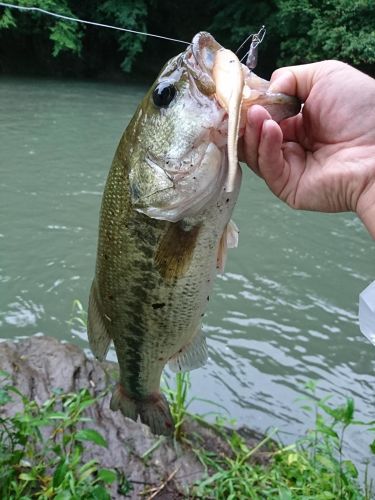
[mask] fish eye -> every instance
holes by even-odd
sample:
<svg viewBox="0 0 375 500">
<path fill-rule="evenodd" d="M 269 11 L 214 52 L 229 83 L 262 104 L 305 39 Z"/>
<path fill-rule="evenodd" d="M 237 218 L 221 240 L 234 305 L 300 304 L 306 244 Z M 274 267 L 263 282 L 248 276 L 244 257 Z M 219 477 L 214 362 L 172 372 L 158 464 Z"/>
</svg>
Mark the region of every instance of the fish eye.
<svg viewBox="0 0 375 500">
<path fill-rule="evenodd" d="M 172 101 L 176 94 L 176 89 L 173 83 L 166 81 L 158 83 L 153 91 L 152 95 L 154 104 L 158 107 L 167 107 Z"/>
</svg>

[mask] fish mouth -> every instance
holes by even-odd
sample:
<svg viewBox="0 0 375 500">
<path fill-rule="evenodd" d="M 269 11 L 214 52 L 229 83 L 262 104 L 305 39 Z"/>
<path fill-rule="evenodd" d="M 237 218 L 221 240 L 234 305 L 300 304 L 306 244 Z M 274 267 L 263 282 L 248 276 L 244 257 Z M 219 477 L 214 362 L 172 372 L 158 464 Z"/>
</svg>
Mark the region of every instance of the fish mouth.
<svg viewBox="0 0 375 500">
<path fill-rule="evenodd" d="M 286 118 L 293 116 L 299 113 L 301 108 L 301 102 L 294 96 L 269 91 L 270 82 L 259 77 L 242 64 L 242 69 L 244 77 L 244 81 L 243 94 L 241 106 L 241 125 L 245 118 L 248 108 L 255 104 L 263 106 L 270 114 L 275 121 L 279 122 Z M 199 90 L 207 96 L 214 96 L 216 91 L 216 85 L 213 76 L 213 72 L 216 53 L 223 48 L 214 38 L 209 32 L 200 32 L 194 36 L 191 44 L 185 54 L 185 62 Z"/>
<path fill-rule="evenodd" d="M 210 76 L 213 82 L 212 76 L 215 60 L 215 56 L 217 52 L 223 48 L 212 36 L 212 35 L 206 32 L 201 32 L 194 36 L 191 45 L 191 50 L 194 57 L 197 63 L 203 72 Z"/>
<path fill-rule="evenodd" d="M 194 36 L 191 44 L 185 52 L 183 56 L 184 62 L 190 75 L 199 91 L 206 96 L 212 96 L 215 94 L 216 86 L 212 76 L 215 55 L 217 51 L 223 47 L 207 32 L 200 32 Z"/>
<path fill-rule="evenodd" d="M 257 104 L 265 107 L 275 121 L 279 121 L 296 114 L 300 111 L 300 103 L 295 97 L 269 91 L 270 82 L 257 77 L 251 70 L 240 62 L 235 53 L 223 48 L 208 32 L 200 32 L 193 38 L 192 43 L 187 51 L 186 62 L 192 74 L 198 89 L 207 96 L 215 95 L 218 106 L 227 112 L 223 117 L 227 127 L 227 144 L 228 170 L 224 189 L 229 193 L 235 190 L 236 180 L 238 176 L 238 161 L 237 150 L 238 138 L 242 135 L 245 128 L 247 110 L 253 105 Z"/>
</svg>

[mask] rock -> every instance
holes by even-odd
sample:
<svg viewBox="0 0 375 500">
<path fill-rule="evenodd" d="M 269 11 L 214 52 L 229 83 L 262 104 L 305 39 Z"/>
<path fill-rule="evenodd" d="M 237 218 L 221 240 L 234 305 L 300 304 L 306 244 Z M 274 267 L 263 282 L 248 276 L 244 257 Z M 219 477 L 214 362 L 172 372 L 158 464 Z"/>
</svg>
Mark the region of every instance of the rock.
<svg viewBox="0 0 375 500">
<path fill-rule="evenodd" d="M 184 498 L 189 487 L 205 475 L 205 469 L 189 445 L 177 444 L 171 439 L 155 436 L 142 424 L 123 417 L 120 412 L 112 412 L 109 408 L 110 393 L 85 411 L 92 421 L 85 425 L 98 431 L 108 441 L 108 448 L 86 444 L 84 460 L 97 459 L 102 467 L 114 468 L 122 473 L 132 485 L 133 489 L 127 498 L 140 498 L 146 488 L 155 493 L 160 490 L 153 498 L 163 498 L 167 499 Z M 49 398 L 53 389 L 60 389 L 64 392 L 77 392 L 85 387 L 95 396 L 100 395 L 111 383 L 111 372 L 115 371 L 117 365 L 109 363 L 100 363 L 94 359 L 89 359 L 79 347 L 50 338 L 37 336 L 16 343 L 10 342 L 0 343 L 0 369 L 9 373 L 12 378 L 12 384 L 28 398 L 41 404 Z M 199 424 L 195 419 L 188 419 L 184 429 L 185 433 L 206 450 L 231 455 L 231 450 L 226 440 L 211 427 Z M 16 400 L 10 404 L 0 407 L 0 417 L 8 416 L 22 410 L 22 401 Z M 262 437 L 252 434 L 245 438 L 251 447 L 256 445 Z M 113 486 L 111 493 L 113 498 L 124 498 Z"/>
</svg>

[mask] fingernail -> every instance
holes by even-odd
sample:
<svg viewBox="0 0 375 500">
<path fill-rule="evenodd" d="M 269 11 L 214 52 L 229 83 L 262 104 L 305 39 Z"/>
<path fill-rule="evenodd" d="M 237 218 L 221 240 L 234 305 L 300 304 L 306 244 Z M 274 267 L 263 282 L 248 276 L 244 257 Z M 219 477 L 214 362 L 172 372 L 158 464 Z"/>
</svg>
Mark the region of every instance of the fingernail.
<svg viewBox="0 0 375 500">
<path fill-rule="evenodd" d="M 263 122 L 262 129 L 262 134 L 267 135 L 269 134 L 270 128 L 271 125 L 269 125 L 275 121 L 271 119 L 267 119 Z"/>
</svg>

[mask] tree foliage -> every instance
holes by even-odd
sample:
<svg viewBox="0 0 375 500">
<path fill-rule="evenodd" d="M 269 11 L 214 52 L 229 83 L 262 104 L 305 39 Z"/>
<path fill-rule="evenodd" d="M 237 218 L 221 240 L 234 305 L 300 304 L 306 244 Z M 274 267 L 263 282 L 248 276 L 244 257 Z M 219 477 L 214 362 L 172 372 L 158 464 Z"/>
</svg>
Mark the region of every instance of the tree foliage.
<svg viewBox="0 0 375 500">
<path fill-rule="evenodd" d="M 277 66 L 310 62 L 323 59 L 340 59 L 373 73 L 375 69 L 375 2 L 371 0 L 254 0 L 249 3 L 242 0 L 215 0 L 203 8 L 199 0 L 178 4 L 171 0 L 85 0 L 78 2 L 71 0 L 14 0 L 20 5 L 37 7 L 69 16 L 141 31 L 162 34 L 189 41 L 195 33 L 201 30 L 209 30 L 224 45 L 234 51 L 250 33 L 257 32 L 262 25 L 266 25 L 267 35 L 261 47 L 259 60 L 261 69 L 269 72 Z M 181 49 L 177 45 L 133 34 L 89 26 L 61 20 L 38 13 L 28 13 L 0 8 L 0 72 L 2 60 L 19 46 L 29 44 L 26 59 L 31 55 L 38 59 L 37 64 L 53 67 L 69 67 L 73 74 L 78 73 L 77 68 L 85 68 L 89 75 L 110 69 L 115 71 L 119 68 L 128 73 L 136 62 L 139 67 L 159 67 L 171 55 Z M 23 58 L 21 49 L 16 56 Z"/>
<path fill-rule="evenodd" d="M 263 23 L 267 28 L 267 35 L 260 51 L 277 66 L 304 63 L 325 59 L 338 59 L 359 67 L 374 71 L 375 61 L 375 2 L 371 0 L 288 0 L 256 1 L 249 4 L 240 0 L 235 0 L 229 3 L 223 0 L 216 0 L 218 12 L 212 23 L 212 29 L 227 37 L 228 43 L 238 43 L 250 33 L 256 32 Z"/>
<path fill-rule="evenodd" d="M 96 28 L 75 22 L 62 20 L 37 12 L 26 13 L 5 8 L 0 19 L 0 29 L 12 29 L 21 36 L 27 33 L 37 37 L 40 41 L 49 45 L 52 54 L 55 58 L 64 52 L 70 52 L 78 57 L 84 57 L 82 50 L 90 37 L 88 32 L 96 34 L 98 42 L 107 48 L 112 45 L 108 41 L 115 40 L 119 50 L 122 54 L 121 68 L 125 71 L 130 71 L 135 57 L 142 49 L 145 37 L 137 36 L 129 33 L 101 28 Z M 117 26 L 140 31 L 147 31 L 145 22 L 147 14 L 147 6 L 145 0 L 128 0 L 124 2 L 117 0 L 109 0 L 102 2 L 98 0 L 84 1 L 78 4 L 72 0 L 15 0 L 15 4 L 27 7 L 37 7 L 41 9 L 75 18 L 79 18 L 90 21 Z M 97 33 L 103 29 L 103 33 Z"/>
<path fill-rule="evenodd" d="M 97 10 L 99 18 L 106 20 L 110 23 L 114 23 L 116 26 L 123 27 L 143 32 L 147 32 L 147 28 L 145 22 L 147 14 L 147 6 L 145 0 L 129 0 L 125 2 L 120 2 L 117 0 L 108 0 L 99 5 Z M 123 71 L 128 72 L 131 70 L 132 64 L 137 54 L 141 52 L 146 37 L 124 32 L 116 32 L 119 47 L 126 55 L 121 64 Z"/>
<path fill-rule="evenodd" d="M 6 8 L 0 18 L 0 28 L 20 30 L 20 34 L 30 32 L 36 35 L 42 35 L 49 32 L 49 38 L 52 43 L 51 51 L 54 56 L 58 56 L 61 51 L 69 50 L 78 55 L 81 53 L 81 46 L 82 30 L 78 23 L 63 21 L 56 18 L 52 18 L 38 12 L 33 12 L 29 14 L 22 13 Z M 15 4 L 26 7 L 35 7 L 71 17 L 75 17 L 68 4 L 68 0 L 20 0 Z M 30 15 L 30 18 L 25 17 Z"/>
<path fill-rule="evenodd" d="M 375 2 L 368 0 L 278 0 L 278 11 L 275 17 L 279 31 L 281 42 L 279 64 L 290 64 L 335 58 L 358 66 L 371 64 L 375 64 Z"/>
</svg>

